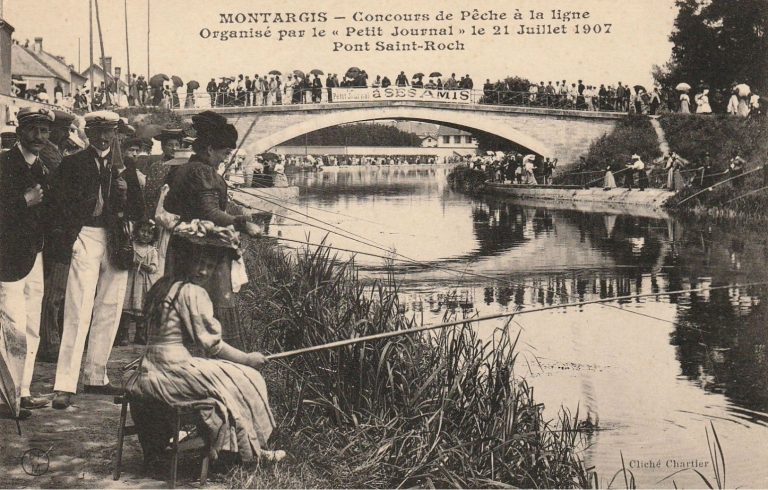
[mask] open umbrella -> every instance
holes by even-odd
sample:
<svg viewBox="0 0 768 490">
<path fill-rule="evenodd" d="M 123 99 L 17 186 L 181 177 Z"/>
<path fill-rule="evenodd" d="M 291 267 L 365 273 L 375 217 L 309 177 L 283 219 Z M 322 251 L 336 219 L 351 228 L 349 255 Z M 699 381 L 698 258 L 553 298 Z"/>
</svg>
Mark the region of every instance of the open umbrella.
<svg viewBox="0 0 768 490">
<path fill-rule="evenodd" d="M 185 84 L 184 83 L 181 78 L 175 75 L 171 77 L 171 80 L 173 83 L 177 88 L 182 86 Z"/>
<path fill-rule="evenodd" d="M 162 126 L 155 124 L 149 124 L 147 125 L 140 125 L 137 127 L 135 137 L 143 139 L 151 139 L 162 132 Z"/>
<path fill-rule="evenodd" d="M 636 93 L 647 92 L 646 88 L 644 86 L 638 85 L 636 85 L 633 87 Z"/>
<path fill-rule="evenodd" d="M 413 74 L 412 78 L 414 79 L 419 78 L 423 78 L 425 75 L 423 73 L 419 72 L 414 74 Z"/>
<path fill-rule="evenodd" d="M 680 82 L 675 88 L 678 92 L 679 91 L 685 92 L 690 90 L 691 88 L 692 87 L 688 84 L 684 82 Z"/>
<path fill-rule="evenodd" d="M 275 153 L 271 152 L 267 152 L 260 155 L 266 161 L 278 161 L 280 160 L 279 156 Z"/>
<path fill-rule="evenodd" d="M 439 72 L 433 72 L 428 76 L 433 77 L 440 77 L 443 75 Z"/>
<path fill-rule="evenodd" d="M 282 73 L 280 71 L 276 70 L 272 70 L 267 74 L 272 75 L 282 75 Z"/>
<path fill-rule="evenodd" d="M 745 84 L 739 84 L 734 87 L 734 91 L 736 92 L 738 96 L 742 97 L 746 97 L 751 93 L 751 89 L 749 85 Z"/>
<path fill-rule="evenodd" d="M 354 78 L 361 72 L 360 68 L 356 67 L 353 66 L 348 69 L 345 75 L 346 78 Z"/>
<path fill-rule="evenodd" d="M 294 70 L 293 73 L 295 76 L 303 79 L 306 78 L 306 77 L 303 71 L 299 70 Z"/>
<path fill-rule="evenodd" d="M 310 71 L 310 74 L 315 75 L 324 75 L 324 73 L 322 70 L 318 69 L 314 69 Z"/>
<path fill-rule="evenodd" d="M 167 75 L 160 73 L 153 76 L 149 79 L 148 84 L 152 87 L 162 87 L 165 81 L 170 80 L 170 79 Z"/>
<path fill-rule="evenodd" d="M 195 80 L 192 80 L 187 83 L 187 87 L 188 89 L 195 90 L 199 88 L 200 86 L 199 82 Z"/>
</svg>

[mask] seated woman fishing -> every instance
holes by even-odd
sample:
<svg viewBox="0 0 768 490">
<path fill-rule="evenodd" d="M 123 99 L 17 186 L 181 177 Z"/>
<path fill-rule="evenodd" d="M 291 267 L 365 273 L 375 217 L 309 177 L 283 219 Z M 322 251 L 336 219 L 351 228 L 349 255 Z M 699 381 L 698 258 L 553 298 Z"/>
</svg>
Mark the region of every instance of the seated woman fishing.
<svg viewBox="0 0 768 490">
<path fill-rule="evenodd" d="M 211 443 L 211 456 L 215 459 L 220 451 L 237 452 L 243 462 L 258 460 L 277 461 L 285 456 L 285 451 L 267 451 L 265 447 L 275 424 L 269 405 L 265 381 L 258 370 L 267 360 L 260 352 L 245 353 L 222 341 L 220 322 L 213 317 L 213 305 L 204 287 L 222 258 L 236 254 L 239 241 L 237 234 L 230 228 L 214 227 L 211 222 L 180 223 L 173 236 L 189 243 L 189 254 L 172 275 L 161 278 L 147 294 L 144 312 L 147 324 L 148 345 L 135 371 L 127 375 L 124 388 L 131 401 L 132 418 L 137 426 L 146 464 L 153 463 L 164 450 L 173 434 L 163 409 L 172 404 L 205 400 L 214 402 L 215 408 L 202 412 L 203 429 Z M 190 350 L 201 349 L 207 358 L 195 357 Z"/>
</svg>

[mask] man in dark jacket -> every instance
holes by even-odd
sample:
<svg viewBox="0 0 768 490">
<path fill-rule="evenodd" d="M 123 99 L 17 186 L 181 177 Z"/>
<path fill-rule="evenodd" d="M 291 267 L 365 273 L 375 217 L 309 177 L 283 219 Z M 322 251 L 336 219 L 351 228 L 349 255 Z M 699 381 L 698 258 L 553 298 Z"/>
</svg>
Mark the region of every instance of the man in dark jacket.
<svg viewBox="0 0 768 490">
<path fill-rule="evenodd" d="M 218 88 L 214 78 L 211 78 L 206 87 L 206 90 L 210 97 L 211 107 L 216 106 L 217 98 L 216 99 L 217 88 Z"/>
<path fill-rule="evenodd" d="M 54 119 L 53 112 L 46 109 L 21 108 L 17 117 L 19 125 L 17 129 L 18 143 L 8 151 L 0 155 L 0 310 L 4 319 L 0 323 L 1 334 L 11 360 L 8 367 L 15 385 L 6 389 L 15 388 L 18 404 L 11 408 L 14 413 L 21 417 L 29 416 L 29 409 L 43 408 L 48 402 L 31 396 L 30 387 L 39 341 L 40 318 L 43 293 L 43 261 L 42 254 L 45 227 L 48 217 L 45 195 L 48 184 L 47 172 L 38 155 L 48 142 L 51 123 Z"/>
<path fill-rule="evenodd" d="M 63 310 L 66 285 L 70 262 L 67 254 L 62 252 L 60 241 L 62 230 L 59 222 L 49 221 L 45 231 L 44 266 L 45 293 L 43 297 L 40 330 L 40 342 L 38 352 L 38 360 L 45 362 L 55 362 L 58 355 L 61 334 L 63 326 Z M 74 120 L 74 116 L 62 111 L 54 110 L 55 118 L 51 126 L 50 136 L 48 144 L 40 153 L 40 158 L 49 172 L 49 191 L 46 199 L 49 209 L 56 206 L 56 191 L 55 184 L 58 179 L 58 168 L 64 156 L 73 153 L 68 150 L 70 125 Z"/>
<path fill-rule="evenodd" d="M 64 323 L 54 388 L 56 395 L 53 402 L 54 408 L 63 409 L 71 405 L 71 397 L 76 391 L 86 337 L 89 341 L 84 375 L 85 393 L 104 394 L 116 394 L 122 391 L 119 386 L 111 385 L 107 376 L 106 367 L 118 328 L 127 282 L 128 271 L 119 269 L 111 260 L 107 245 L 108 233 L 120 219 L 139 220 L 144 216 L 144 203 L 137 175 L 134 168 L 120 166 L 121 159 L 115 157 L 113 150 L 119 119 L 117 114 L 106 110 L 86 114 L 86 131 L 90 144 L 87 149 L 64 158 L 61 164 L 58 184 L 60 200 L 57 207 L 63 228 L 62 247 L 71 253 L 71 262 L 65 296 Z"/>
</svg>

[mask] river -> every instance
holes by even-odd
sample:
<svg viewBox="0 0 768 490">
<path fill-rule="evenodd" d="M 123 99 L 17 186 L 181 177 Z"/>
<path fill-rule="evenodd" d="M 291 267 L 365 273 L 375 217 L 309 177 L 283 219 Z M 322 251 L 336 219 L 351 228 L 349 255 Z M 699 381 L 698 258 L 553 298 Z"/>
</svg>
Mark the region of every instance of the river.
<svg viewBox="0 0 768 490">
<path fill-rule="evenodd" d="M 599 298 L 654 293 L 647 297 L 518 315 L 508 328 L 521 333 L 516 371 L 534 387 L 536 401 L 545 403 L 548 416 L 555 419 L 561 406 L 599 423 L 599 429 L 586 436 L 581 454 L 588 466 L 595 466 L 604 488 L 624 461 L 641 487 L 705 487 L 703 480 L 690 470 L 661 481 L 681 468 L 694 467 L 714 483 L 714 474 L 707 441 L 712 422 L 724 450 L 727 486 L 768 487 L 768 360 L 765 347 L 768 342 L 768 287 L 736 285 L 767 280 L 768 240 L 765 235 L 683 222 L 648 211 L 639 216 L 606 214 L 594 209 L 562 209 L 547 203 L 522 203 L 500 198 L 473 198 L 451 191 L 446 184 L 447 167 L 399 167 L 343 168 L 295 175 L 290 179 L 302 189 L 296 209 L 418 261 L 394 264 L 409 314 L 428 324 L 463 315 L 438 301 L 455 294 L 472 305 L 469 315 L 482 315 Z M 308 218 L 283 210 L 270 223 L 268 234 L 317 242 L 327 233 L 292 220 Z M 384 259 L 359 255 L 355 259 L 363 277 L 382 277 L 386 270 Z M 335 246 L 386 255 L 385 251 L 331 234 L 326 240 Z M 476 327 L 487 337 L 506 324 L 504 320 L 483 322 Z M 655 296 L 659 293 L 710 286 L 731 286 L 718 290 Z M 612 485 L 624 487 L 623 475 Z"/>
</svg>

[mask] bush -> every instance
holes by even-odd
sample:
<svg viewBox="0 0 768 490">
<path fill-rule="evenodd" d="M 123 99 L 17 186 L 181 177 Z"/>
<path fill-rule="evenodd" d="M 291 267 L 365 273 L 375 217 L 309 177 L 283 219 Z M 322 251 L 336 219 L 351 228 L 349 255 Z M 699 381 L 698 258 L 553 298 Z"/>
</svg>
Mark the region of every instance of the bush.
<svg viewBox="0 0 768 490">
<path fill-rule="evenodd" d="M 543 419 L 543 406 L 533 401 L 531 388 L 513 375 L 516 339 L 510 337 L 507 329 L 500 329 L 489 342 L 478 339 L 469 323 L 432 334 L 410 334 L 293 357 L 276 363 L 266 372 L 274 411 L 283 419 L 279 441 L 302 462 L 296 466 L 302 477 L 247 474 L 237 470 L 228 483 L 233 486 L 305 486 L 386 488 L 423 486 L 475 488 L 512 485 L 526 487 L 568 487 L 588 485 L 587 472 L 573 453 L 579 438 L 575 419 L 564 412 L 556 429 Z M 256 285 L 241 294 L 242 309 L 250 323 L 245 340 L 255 348 L 276 352 L 377 333 L 394 331 L 414 326 L 401 312 L 394 276 L 365 286 L 358 278 L 353 263 L 340 261 L 326 250 L 313 252 L 304 249 L 290 256 L 262 242 L 250 242 L 247 253 L 251 283 Z"/>
<path fill-rule="evenodd" d="M 644 116 L 630 116 L 620 120 L 612 133 L 604 135 L 590 145 L 586 158 L 586 167 L 578 171 L 587 171 L 604 172 L 609 165 L 614 172 L 625 168 L 626 164 L 631 163 L 631 157 L 634 153 L 639 155 L 649 168 L 652 161 L 661 155 L 658 138 L 648 118 Z"/>
<path fill-rule="evenodd" d="M 447 177 L 447 181 L 450 187 L 455 190 L 471 193 L 478 193 L 482 191 L 488 178 L 487 174 L 483 171 L 469 168 L 465 165 L 459 165 L 451 169 Z"/>
</svg>

